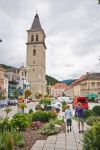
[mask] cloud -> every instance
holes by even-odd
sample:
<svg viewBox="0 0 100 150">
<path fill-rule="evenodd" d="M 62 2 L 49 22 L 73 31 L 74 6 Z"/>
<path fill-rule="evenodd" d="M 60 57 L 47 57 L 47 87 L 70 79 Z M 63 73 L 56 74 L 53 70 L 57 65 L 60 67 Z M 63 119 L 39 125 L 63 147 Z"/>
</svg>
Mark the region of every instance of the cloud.
<svg viewBox="0 0 100 150">
<path fill-rule="evenodd" d="M 0 45 L 0 63 L 3 63 L 15 66 L 20 66 L 23 62 L 26 63 L 26 48 L 27 34 L 26 30 L 30 29 L 31 25 L 33 21 L 36 10 L 37 10 L 40 17 L 40 21 L 43 28 L 46 34 L 46 44 L 47 48 L 46 53 L 46 73 L 59 79 L 76 78 L 85 73 L 90 71 L 94 69 L 100 55 L 100 8 L 96 1 L 92 0 L 80 0 L 82 1 L 74 0 L 67 1 L 65 0 L 25 0 L 1 0 L 0 3 L 0 39 L 4 40 Z"/>
</svg>

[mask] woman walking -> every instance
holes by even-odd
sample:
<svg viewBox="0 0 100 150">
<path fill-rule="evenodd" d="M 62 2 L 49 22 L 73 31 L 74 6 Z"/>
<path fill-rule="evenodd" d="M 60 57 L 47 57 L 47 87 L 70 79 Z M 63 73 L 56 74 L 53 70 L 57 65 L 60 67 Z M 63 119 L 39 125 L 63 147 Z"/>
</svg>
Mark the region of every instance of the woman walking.
<svg viewBox="0 0 100 150">
<path fill-rule="evenodd" d="M 76 108 L 75 115 L 77 116 L 78 120 L 78 125 L 79 133 L 84 132 L 84 111 L 81 105 L 81 103 L 78 103 L 77 107 Z M 82 127 L 82 131 L 81 129 Z"/>
</svg>

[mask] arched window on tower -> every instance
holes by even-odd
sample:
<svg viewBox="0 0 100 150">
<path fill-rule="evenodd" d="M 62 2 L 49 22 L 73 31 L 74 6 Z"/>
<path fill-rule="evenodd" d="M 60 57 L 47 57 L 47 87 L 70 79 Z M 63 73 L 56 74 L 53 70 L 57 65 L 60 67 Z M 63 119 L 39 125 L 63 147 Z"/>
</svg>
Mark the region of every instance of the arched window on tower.
<svg viewBox="0 0 100 150">
<path fill-rule="evenodd" d="M 40 40 L 38 39 L 38 35 L 36 35 L 36 41 Z"/>
<path fill-rule="evenodd" d="M 34 41 L 34 35 L 31 35 L 31 41 Z"/>
<path fill-rule="evenodd" d="M 33 56 L 36 56 L 36 50 L 34 48 L 33 52 Z"/>
</svg>

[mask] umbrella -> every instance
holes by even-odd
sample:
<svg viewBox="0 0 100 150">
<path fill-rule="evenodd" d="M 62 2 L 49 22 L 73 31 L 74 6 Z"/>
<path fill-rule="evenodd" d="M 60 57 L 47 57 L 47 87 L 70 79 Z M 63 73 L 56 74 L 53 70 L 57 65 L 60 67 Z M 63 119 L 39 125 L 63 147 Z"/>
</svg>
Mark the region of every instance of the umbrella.
<svg viewBox="0 0 100 150">
<path fill-rule="evenodd" d="M 86 97 L 91 98 L 95 98 L 99 95 L 98 94 L 92 93 L 88 94 L 87 93 Z"/>
</svg>

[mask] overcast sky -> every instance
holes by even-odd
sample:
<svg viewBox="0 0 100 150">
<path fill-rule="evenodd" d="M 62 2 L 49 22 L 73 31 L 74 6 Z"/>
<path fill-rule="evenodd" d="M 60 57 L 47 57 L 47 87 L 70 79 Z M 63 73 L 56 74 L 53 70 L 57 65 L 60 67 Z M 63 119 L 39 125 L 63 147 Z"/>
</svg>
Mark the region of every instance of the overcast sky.
<svg viewBox="0 0 100 150">
<path fill-rule="evenodd" d="M 100 66 L 98 66 L 98 59 L 100 55 L 100 5 L 97 4 L 97 0 L 0 0 L 0 38 L 3 41 L 0 45 L 0 63 L 2 63 L 19 67 L 23 63 L 25 63 L 26 59 L 26 48 L 27 34 L 26 30 L 30 29 L 37 9 L 39 15 L 41 24 L 46 34 L 46 44 L 47 48 L 46 53 L 46 74 L 50 75 L 60 80 L 66 79 L 77 78 L 86 73 L 94 70 L 100 72 Z"/>
</svg>

